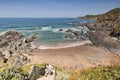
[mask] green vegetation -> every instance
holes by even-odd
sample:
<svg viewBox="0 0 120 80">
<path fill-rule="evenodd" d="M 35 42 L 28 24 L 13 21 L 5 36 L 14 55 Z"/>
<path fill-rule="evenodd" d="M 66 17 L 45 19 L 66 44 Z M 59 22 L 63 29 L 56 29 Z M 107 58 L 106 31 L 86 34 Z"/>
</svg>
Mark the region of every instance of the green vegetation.
<svg viewBox="0 0 120 80">
<path fill-rule="evenodd" d="M 23 80 L 24 78 L 28 78 L 29 74 L 30 71 L 32 66 L 36 66 L 41 68 L 41 70 L 36 70 L 38 74 L 40 72 L 39 78 L 41 76 L 43 76 L 44 71 L 43 73 L 42 68 L 46 67 L 45 66 L 45 64 L 32 64 L 20 66 L 9 66 L 8 68 L 8 64 L 4 63 L 3 62 L 4 66 L 5 67 L 0 67 L 0 80 Z M 30 80 L 33 80 L 36 75 L 32 74 L 30 78 L 29 76 Z M 58 72 L 62 72 L 62 69 L 58 68 L 57 66 L 56 68 Z"/>
<path fill-rule="evenodd" d="M 91 19 L 96 20 L 96 21 L 95 25 L 98 26 L 96 25 L 100 26 L 102 26 L 98 28 L 101 28 L 102 27 L 102 30 L 109 30 L 110 32 L 110 34 L 109 35 L 113 37 L 115 37 L 119 39 L 120 39 L 120 8 L 116 8 L 114 9 L 113 9 L 103 14 L 97 15 L 87 15 L 83 17 L 78 17 L 79 20 L 79 18 L 82 19 Z"/>
<path fill-rule="evenodd" d="M 26 65 L 22 66 L 22 68 L 24 71 L 25 72 L 29 72 L 32 66 L 37 66 L 43 68 L 44 66 L 44 64 L 29 64 L 31 65 Z"/>
<path fill-rule="evenodd" d="M 79 19 L 89 19 L 96 20 L 98 16 L 101 16 L 99 15 L 88 15 L 81 17 L 76 17 Z"/>
<path fill-rule="evenodd" d="M 106 14 L 120 14 L 120 8 L 117 8 L 113 9 L 107 12 Z"/>
<path fill-rule="evenodd" d="M 82 19 L 97 19 L 97 18 L 102 16 L 105 15 L 117 15 L 115 14 L 120 15 L 120 8 L 116 8 L 114 9 L 113 9 L 104 14 L 94 15 L 86 15 L 82 17 L 78 17 L 79 20 L 79 18 Z"/>
<path fill-rule="evenodd" d="M 4 67 L 1 67 L 0 70 L 0 80 L 21 80 L 26 77 L 28 77 L 29 74 L 28 73 L 30 70 L 32 66 L 44 67 L 43 66 L 45 65 L 41 64 L 34 64 L 26 65 L 19 67 L 21 66 L 16 66 L 18 67 L 14 66 L 10 67 L 11 66 L 7 67 L 9 66 L 5 63 L 4 62 Z"/>
<path fill-rule="evenodd" d="M 22 68 L 18 68 L 12 67 L 10 68 L 4 69 L 0 74 L 0 80 L 21 80 L 29 75 L 27 74 L 29 73 L 25 73 Z"/>
<path fill-rule="evenodd" d="M 115 66 L 111 67 L 100 67 L 89 69 L 78 71 L 72 71 L 74 72 L 71 71 L 70 75 L 71 73 L 71 75 L 68 80 L 119 80 L 120 76 L 120 66 Z"/>
<path fill-rule="evenodd" d="M 78 71 L 77 70 L 75 71 L 68 71 L 62 70 L 59 68 L 57 68 L 57 79 L 60 80 L 117 80 L 115 79 L 120 78 L 120 66 L 116 65 L 117 66 L 107 67 L 99 67 L 87 69 L 82 70 Z M 34 66 L 42 67 L 43 69 L 44 65 L 45 64 L 31 64 L 29 65 L 25 65 L 21 67 L 11 67 L 3 69 L 1 73 L 0 71 L 0 80 L 21 80 L 26 77 L 28 77 L 28 72 L 29 72 L 31 67 Z"/>
<path fill-rule="evenodd" d="M 116 32 L 120 32 L 120 22 L 119 24 L 115 24 L 113 30 Z"/>
</svg>

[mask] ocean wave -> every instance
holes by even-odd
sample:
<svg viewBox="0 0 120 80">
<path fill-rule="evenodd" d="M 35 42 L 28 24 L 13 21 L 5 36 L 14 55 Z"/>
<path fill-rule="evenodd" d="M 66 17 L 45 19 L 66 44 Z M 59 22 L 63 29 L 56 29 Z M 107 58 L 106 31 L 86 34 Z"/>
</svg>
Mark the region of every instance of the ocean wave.
<svg viewBox="0 0 120 80">
<path fill-rule="evenodd" d="M 57 49 L 66 48 L 79 46 L 82 45 L 91 44 L 93 43 L 89 40 L 85 40 L 85 41 L 74 42 L 66 43 L 60 43 L 56 45 L 41 45 L 39 46 L 38 44 L 38 49 Z"/>
<path fill-rule="evenodd" d="M 48 27 L 41 27 L 41 30 L 45 31 L 50 30 L 53 28 L 50 26 L 46 26 Z"/>
<path fill-rule="evenodd" d="M 1 32 L 0 31 L 0 36 L 5 34 L 5 33 L 10 31 L 17 32 L 14 30 L 9 29 Z"/>
</svg>

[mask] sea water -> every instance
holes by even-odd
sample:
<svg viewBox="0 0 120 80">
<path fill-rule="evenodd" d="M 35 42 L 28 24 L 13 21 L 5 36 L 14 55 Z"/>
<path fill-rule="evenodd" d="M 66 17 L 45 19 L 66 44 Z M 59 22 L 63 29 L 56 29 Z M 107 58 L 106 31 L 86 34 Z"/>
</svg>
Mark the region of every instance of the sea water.
<svg viewBox="0 0 120 80">
<path fill-rule="evenodd" d="M 36 42 L 41 45 L 44 46 L 56 46 L 54 45 L 58 46 L 58 45 L 60 46 L 66 43 L 72 45 L 74 43 L 78 44 L 78 40 L 76 39 L 68 39 L 64 37 L 67 36 L 73 36 L 73 34 L 72 33 L 68 33 L 64 31 L 68 29 L 69 29 L 81 31 L 83 29 L 78 26 L 74 25 L 71 24 L 83 23 L 92 21 L 90 20 L 84 20 L 72 18 L 0 18 L 0 33 L 1 33 L 7 30 L 15 30 L 22 33 L 26 37 L 31 36 L 29 35 L 36 34 L 37 32 L 38 36 L 38 37 L 35 42 Z M 59 31 L 59 29 L 63 29 L 63 31 Z"/>
</svg>

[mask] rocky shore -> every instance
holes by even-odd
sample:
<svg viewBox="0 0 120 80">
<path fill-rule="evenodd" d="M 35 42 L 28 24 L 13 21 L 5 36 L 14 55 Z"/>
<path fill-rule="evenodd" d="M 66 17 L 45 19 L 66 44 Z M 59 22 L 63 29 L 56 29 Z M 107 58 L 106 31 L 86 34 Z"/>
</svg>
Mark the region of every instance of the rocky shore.
<svg viewBox="0 0 120 80">
<path fill-rule="evenodd" d="M 90 31 L 89 32 L 89 38 L 95 46 L 99 47 L 103 47 L 109 50 L 113 53 L 120 55 L 119 52 L 120 54 L 120 38 L 119 40 L 120 36 L 120 8 L 116 8 L 116 9 L 111 10 L 108 12 L 100 15 L 90 16 L 92 19 L 93 17 L 95 21 L 96 22 L 81 24 L 86 26 L 88 27 Z M 89 17 L 87 18 L 88 20 L 89 18 Z M 86 15 L 85 18 L 86 19 Z M 84 18 L 83 16 L 82 18 Z"/>
<path fill-rule="evenodd" d="M 0 61 L 2 61 L 2 63 L 8 63 L 10 67 L 11 66 L 18 66 L 23 65 L 31 61 L 29 60 L 31 59 L 28 59 L 27 55 L 30 55 L 32 50 L 31 50 L 30 46 L 31 47 L 32 40 L 33 42 L 35 38 L 36 40 L 36 35 L 33 35 L 27 38 L 24 38 L 24 35 L 21 35 L 23 34 L 12 30 L 7 30 L 9 31 L 6 31 L 0 34 Z M 2 65 L 1 66 L 2 68 Z"/>
<path fill-rule="evenodd" d="M 70 33 L 74 36 L 67 35 L 63 37 L 69 39 L 83 40 L 88 40 L 88 34 L 87 34 L 89 30 L 86 26 L 82 27 L 78 26 L 80 27 L 76 27 L 80 29 L 80 30 L 69 29 L 65 29 L 65 30 L 61 28 L 62 29 L 57 30 L 60 32 L 63 32 Z"/>
</svg>

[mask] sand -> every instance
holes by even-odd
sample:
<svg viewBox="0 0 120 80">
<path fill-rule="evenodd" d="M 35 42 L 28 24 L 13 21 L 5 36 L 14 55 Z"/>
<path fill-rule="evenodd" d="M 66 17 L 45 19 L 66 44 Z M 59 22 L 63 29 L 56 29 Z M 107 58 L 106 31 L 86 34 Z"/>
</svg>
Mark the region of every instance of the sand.
<svg viewBox="0 0 120 80">
<path fill-rule="evenodd" d="M 105 66 L 116 64 L 120 64 L 120 56 L 118 56 L 105 49 L 95 47 L 93 46 L 88 45 L 84 46 L 79 46 L 66 48 L 54 49 L 34 49 L 32 53 L 33 53 L 33 56 L 30 56 L 31 62 L 28 64 L 39 64 L 48 63 L 61 68 L 68 69 L 79 69 L 92 67 L 104 65 Z"/>
</svg>

